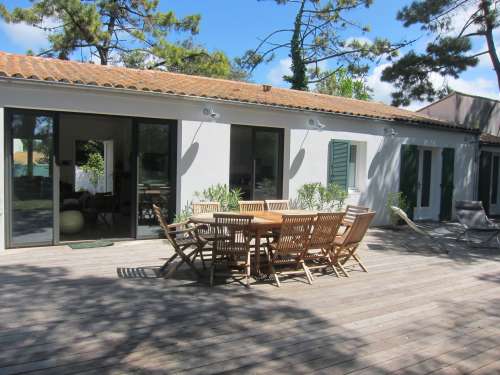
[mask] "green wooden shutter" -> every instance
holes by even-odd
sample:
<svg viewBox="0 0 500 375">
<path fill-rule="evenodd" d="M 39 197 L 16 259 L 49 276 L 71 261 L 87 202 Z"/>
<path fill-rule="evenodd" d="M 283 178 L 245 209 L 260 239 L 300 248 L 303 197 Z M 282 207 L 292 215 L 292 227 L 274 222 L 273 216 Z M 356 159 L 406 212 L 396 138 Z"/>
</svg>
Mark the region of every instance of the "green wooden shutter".
<svg viewBox="0 0 500 375">
<path fill-rule="evenodd" d="M 417 204 L 418 169 L 419 165 L 419 156 L 418 147 L 414 145 L 401 145 L 400 168 L 400 191 L 406 196 L 408 203 L 408 209 L 407 213 L 411 219 L 413 217 L 413 211 Z"/>
<path fill-rule="evenodd" d="M 453 148 L 444 148 L 442 152 L 442 164 L 441 187 L 441 196 L 440 219 L 442 221 L 447 220 L 451 220 L 452 214 L 453 199 L 454 187 L 454 173 L 455 151 Z"/>
<path fill-rule="evenodd" d="M 328 182 L 333 183 L 341 187 L 347 191 L 348 185 L 348 168 L 350 153 L 350 142 L 342 140 L 331 140 L 329 147 L 329 171 Z"/>
<path fill-rule="evenodd" d="M 492 155 L 491 152 L 482 151 L 480 155 L 479 170 L 478 196 L 480 201 L 482 201 L 484 207 L 486 212 L 489 213 L 491 186 Z"/>
</svg>

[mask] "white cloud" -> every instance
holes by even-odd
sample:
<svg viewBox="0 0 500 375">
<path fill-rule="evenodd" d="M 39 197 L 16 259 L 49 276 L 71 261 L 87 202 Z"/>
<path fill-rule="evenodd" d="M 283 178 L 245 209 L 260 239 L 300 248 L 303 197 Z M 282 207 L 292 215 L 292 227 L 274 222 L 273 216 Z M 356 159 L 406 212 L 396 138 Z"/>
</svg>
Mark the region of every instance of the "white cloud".
<svg viewBox="0 0 500 375">
<path fill-rule="evenodd" d="M 289 83 L 288 83 L 283 80 L 283 76 L 292 74 L 291 67 L 292 62 L 291 58 L 287 57 L 279 60 L 278 64 L 271 68 L 267 74 L 266 78 L 267 78 L 268 83 L 277 86 L 285 87 L 289 87 Z M 320 70 L 323 71 L 328 69 L 328 61 L 322 61 L 317 64 Z M 310 64 L 309 67 L 311 68 L 315 67 L 315 64 Z"/>
<path fill-rule="evenodd" d="M 24 49 L 31 49 L 35 51 L 42 48 L 46 47 L 48 44 L 47 40 L 48 32 L 23 23 L 14 24 L 12 23 L 8 24 L 0 20 L 0 29 L 4 34 L 10 42 Z"/>
<path fill-rule="evenodd" d="M 273 85 L 278 86 L 283 86 L 286 84 L 283 80 L 283 75 L 291 75 L 291 65 L 292 61 L 291 58 L 286 58 L 279 60 L 278 65 L 270 69 L 267 75 L 268 82 Z"/>
<path fill-rule="evenodd" d="M 500 99 L 497 83 L 494 78 L 485 78 L 481 76 L 469 79 L 461 78 L 447 78 L 446 83 L 454 90 L 474 95 L 489 97 L 496 99 Z M 381 75 L 383 70 L 391 64 L 386 63 L 375 67 L 372 72 L 367 78 L 367 84 L 374 90 L 373 95 L 375 101 L 379 101 L 387 104 L 391 104 L 391 92 L 394 90 L 392 84 L 381 81 Z M 430 80 L 434 85 L 436 87 L 441 87 L 445 81 L 439 74 L 431 74 Z M 413 101 L 407 109 L 414 110 L 419 109 L 427 103 Z"/>
</svg>

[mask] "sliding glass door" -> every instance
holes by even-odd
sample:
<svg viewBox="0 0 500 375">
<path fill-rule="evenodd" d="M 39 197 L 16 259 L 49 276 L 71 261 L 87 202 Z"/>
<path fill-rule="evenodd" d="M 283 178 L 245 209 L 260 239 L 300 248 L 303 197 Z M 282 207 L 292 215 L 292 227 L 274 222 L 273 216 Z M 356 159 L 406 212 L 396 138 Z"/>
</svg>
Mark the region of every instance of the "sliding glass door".
<svg viewBox="0 0 500 375">
<path fill-rule="evenodd" d="M 230 159 L 230 184 L 231 188 L 240 188 L 243 194 L 244 199 L 260 200 L 267 199 L 276 199 L 282 197 L 283 144 L 283 130 L 275 128 L 254 127 L 237 125 L 231 125 L 231 132 Z"/>
<path fill-rule="evenodd" d="M 176 131 L 176 121 L 156 121 L 146 120 L 136 122 L 137 156 L 137 238 L 144 238 L 158 237 L 161 233 L 161 229 L 152 209 L 153 203 L 162 209 L 163 216 L 168 220 L 173 220 L 175 214 L 176 192 L 176 144 L 177 140 Z"/>
<path fill-rule="evenodd" d="M 54 142 L 55 118 L 53 114 L 32 111 L 8 110 L 5 125 L 6 148 L 7 228 L 7 247 L 45 245 L 54 243 L 56 234 L 54 230 L 54 162 Z"/>
</svg>

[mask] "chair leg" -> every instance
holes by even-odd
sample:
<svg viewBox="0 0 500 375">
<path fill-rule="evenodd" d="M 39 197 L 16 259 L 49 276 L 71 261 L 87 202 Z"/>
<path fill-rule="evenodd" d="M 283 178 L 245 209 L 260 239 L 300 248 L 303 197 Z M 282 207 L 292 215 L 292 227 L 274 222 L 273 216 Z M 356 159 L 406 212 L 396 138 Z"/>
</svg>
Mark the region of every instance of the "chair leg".
<svg viewBox="0 0 500 375">
<path fill-rule="evenodd" d="M 250 257 L 250 253 L 249 251 L 247 255 L 246 270 L 246 286 L 249 287 L 250 285 L 251 266 L 250 260 L 252 258 Z"/>
<path fill-rule="evenodd" d="M 358 255 L 354 254 L 353 253 L 353 257 L 358 263 L 363 270 L 364 272 L 368 272 L 367 268 L 364 265 L 361 261 Z"/>
<path fill-rule="evenodd" d="M 280 284 L 280 283 L 278 275 L 277 276 L 276 272 L 274 272 L 273 275 L 277 284 L 278 287 L 282 286 Z"/>
<path fill-rule="evenodd" d="M 161 267 L 159 271 L 160 275 L 164 273 L 166 269 L 170 264 L 178 255 L 177 253 L 174 253 Z"/>
<path fill-rule="evenodd" d="M 342 272 L 346 277 L 350 277 L 348 273 L 346 271 L 342 264 L 339 262 L 336 263 L 339 268 L 340 268 Z"/>
<path fill-rule="evenodd" d="M 305 273 L 309 283 L 311 285 L 313 282 L 312 275 L 311 277 L 310 271 L 307 266 L 306 266 L 304 262 L 301 262 L 301 265 Z"/>
</svg>

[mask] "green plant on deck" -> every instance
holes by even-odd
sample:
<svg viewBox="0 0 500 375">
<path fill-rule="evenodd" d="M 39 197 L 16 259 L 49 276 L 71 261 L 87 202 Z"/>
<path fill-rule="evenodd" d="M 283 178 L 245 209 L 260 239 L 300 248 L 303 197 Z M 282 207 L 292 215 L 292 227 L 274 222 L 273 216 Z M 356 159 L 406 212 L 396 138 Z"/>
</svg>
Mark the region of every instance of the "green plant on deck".
<svg viewBox="0 0 500 375">
<path fill-rule="evenodd" d="M 228 185 L 224 184 L 217 184 L 211 186 L 204 190 L 200 192 L 196 192 L 195 195 L 200 201 L 219 202 L 221 206 L 221 210 L 225 212 L 228 211 L 236 211 L 239 207 L 238 203 L 242 198 L 242 193 L 240 188 L 236 188 L 230 189 Z"/>
<path fill-rule="evenodd" d="M 400 221 L 399 216 L 392 211 L 391 206 L 397 207 L 406 212 L 408 211 L 409 205 L 406 195 L 402 192 L 390 192 L 387 196 L 386 206 L 390 214 L 390 220 L 393 225 L 397 225 Z"/>
<path fill-rule="evenodd" d="M 335 184 L 329 184 L 325 186 L 320 183 L 308 183 L 300 187 L 298 191 L 297 197 L 293 205 L 301 209 L 320 211 L 337 211 L 341 210 L 347 197 L 347 192 L 341 187 Z"/>
<path fill-rule="evenodd" d="M 191 202 L 187 202 L 185 206 L 183 207 L 179 213 L 175 215 L 175 217 L 173 221 L 173 223 L 181 223 L 189 220 L 189 219 L 192 215 L 192 209 Z"/>
</svg>

